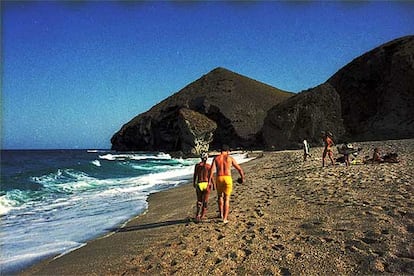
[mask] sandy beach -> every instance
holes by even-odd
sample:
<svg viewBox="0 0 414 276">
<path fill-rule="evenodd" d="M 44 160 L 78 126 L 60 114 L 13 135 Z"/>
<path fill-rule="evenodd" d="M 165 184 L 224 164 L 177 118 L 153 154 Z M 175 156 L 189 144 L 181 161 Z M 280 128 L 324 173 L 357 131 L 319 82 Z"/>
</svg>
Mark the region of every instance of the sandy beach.
<svg viewBox="0 0 414 276">
<path fill-rule="evenodd" d="M 322 147 L 311 148 L 312 157 L 304 163 L 302 150 L 273 152 L 263 152 L 254 160 L 242 165 L 246 175 L 246 183 L 234 187 L 228 224 L 223 224 L 217 216 L 216 193 L 212 192 L 210 199 L 207 219 L 201 223 L 196 223 L 191 220 L 195 212 L 195 193 L 191 184 L 150 195 L 148 212 L 133 219 L 119 229 L 112 229 L 114 233 L 90 242 L 85 246 L 61 257 L 44 261 L 20 273 L 22 275 L 194 275 L 345 275 L 387 274 L 414 275 L 414 139 L 356 143 L 353 145 L 363 148 L 358 158 L 372 154 L 373 147 L 379 146 L 383 152 L 398 152 L 400 163 L 366 164 L 353 165 L 346 167 L 341 165 L 321 167 Z"/>
</svg>

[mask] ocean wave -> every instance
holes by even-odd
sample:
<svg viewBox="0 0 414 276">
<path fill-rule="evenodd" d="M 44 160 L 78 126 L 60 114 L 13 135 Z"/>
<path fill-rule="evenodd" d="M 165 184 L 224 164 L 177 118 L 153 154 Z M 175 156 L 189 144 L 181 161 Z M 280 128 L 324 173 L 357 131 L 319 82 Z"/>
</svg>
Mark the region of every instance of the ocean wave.
<svg viewBox="0 0 414 276">
<path fill-rule="evenodd" d="M 8 214 L 11 210 L 17 209 L 21 207 L 27 203 L 34 200 L 40 199 L 41 197 L 38 192 L 34 191 L 22 190 L 14 189 L 9 191 L 4 195 L 0 196 L 0 215 L 4 215 Z"/>
<path fill-rule="evenodd" d="M 130 164 L 130 167 L 137 170 L 149 172 L 156 171 L 165 171 L 170 169 L 173 167 L 170 165 L 157 165 L 151 164 L 153 165 L 144 164 L 140 165 L 136 164 Z"/>
<path fill-rule="evenodd" d="M 40 176 L 35 176 L 31 177 L 31 180 L 39 184 L 41 184 L 45 187 L 50 187 L 50 185 L 54 185 L 67 183 L 77 181 L 81 181 L 83 180 L 88 181 L 93 180 L 93 178 L 89 176 L 89 175 L 81 171 L 77 171 L 72 169 L 59 169 L 55 172 L 51 173 Z"/>
<path fill-rule="evenodd" d="M 19 182 L 15 182 L 18 189 L 5 191 L 0 197 L 0 214 L 6 214 L 1 217 L 0 224 L 2 231 L 2 257 L 0 263 L 2 272 L 11 271 L 16 268 L 22 268 L 49 255 L 63 254 L 72 249 L 82 245 L 87 240 L 106 233 L 110 229 L 126 221 L 133 216 L 143 212 L 147 207 L 147 198 L 149 194 L 177 186 L 191 181 L 195 165 L 200 159 L 174 159 L 166 154 L 140 154 L 143 158 L 136 154 L 120 155 L 115 154 L 105 155 L 104 159 L 88 152 L 89 158 L 74 160 L 77 162 L 55 164 L 53 169 L 43 167 L 38 176 L 33 176 L 33 170 L 28 171 L 20 180 L 29 179 L 38 189 L 22 189 Z M 247 160 L 245 155 L 237 155 L 236 159 L 240 164 Z M 102 167 L 96 166 L 98 160 Z M 110 158 L 117 161 L 108 161 Z M 143 173 L 139 172 L 147 168 Z M 120 161 L 123 158 L 129 159 Z"/>
<path fill-rule="evenodd" d="M 84 243 L 80 243 L 71 241 L 61 241 L 59 242 L 51 243 L 39 246 L 33 250 L 29 252 L 25 252 L 24 254 L 20 254 L 16 256 L 8 257 L 10 258 L 0 260 L 0 265 L 2 273 L 9 274 L 16 272 L 22 268 L 27 266 L 35 262 L 40 259 L 43 259 L 47 257 L 55 255 L 58 253 L 62 252 L 62 248 L 68 248 L 68 253 L 71 249 L 78 248 L 85 245 Z"/>
<path fill-rule="evenodd" d="M 137 160 L 154 159 L 167 160 L 172 159 L 170 155 L 165 153 L 151 154 L 146 154 L 139 153 L 135 154 L 111 154 L 99 155 L 99 158 L 111 161 L 118 160 Z"/>
<path fill-rule="evenodd" d="M 10 210 L 15 206 L 16 206 L 17 202 L 13 200 L 9 199 L 7 195 L 4 195 L 0 197 L 0 216 L 9 213 Z"/>
</svg>

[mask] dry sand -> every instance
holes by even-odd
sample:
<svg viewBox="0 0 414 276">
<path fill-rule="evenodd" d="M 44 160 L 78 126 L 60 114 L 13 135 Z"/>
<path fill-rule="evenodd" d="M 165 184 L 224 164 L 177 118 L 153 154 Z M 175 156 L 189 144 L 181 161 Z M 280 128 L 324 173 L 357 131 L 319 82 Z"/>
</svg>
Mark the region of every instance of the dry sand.
<svg viewBox="0 0 414 276">
<path fill-rule="evenodd" d="M 308 275 L 403 274 L 414 275 L 414 139 L 403 140 L 359 143 L 355 145 L 363 147 L 362 156 L 370 154 L 375 146 L 380 146 L 383 152 L 394 151 L 399 154 L 400 163 L 371 164 L 363 165 L 321 167 L 321 148 L 311 148 L 312 158 L 303 163 L 301 151 L 264 152 L 262 156 L 241 166 L 246 170 L 247 182 L 234 188 L 228 224 L 224 224 L 217 217 L 216 194 L 212 191 L 207 220 L 197 224 L 188 219 L 195 213 L 195 194 L 191 184 L 151 195 L 149 202 L 149 210 L 144 214 L 132 220 L 125 226 L 116 230 L 115 234 L 91 242 L 86 246 L 54 260 L 47 260 L 24 271 L 22 275 L 193 275 Z"/>
</svg>

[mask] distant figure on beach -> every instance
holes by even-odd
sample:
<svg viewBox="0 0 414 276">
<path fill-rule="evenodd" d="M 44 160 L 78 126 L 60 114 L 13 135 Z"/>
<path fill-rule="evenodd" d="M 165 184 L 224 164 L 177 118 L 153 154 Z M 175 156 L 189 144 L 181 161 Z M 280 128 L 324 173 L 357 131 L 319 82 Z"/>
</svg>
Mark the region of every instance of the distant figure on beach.
<svg viewBox="0 0 414 276">
<path fill-rule="evenodd" d="M 196 208 L 196 218 L 197 222 L 205 218 L 205 215 L 207 210 L 208 200 L 211 188 L 211 184 L 209 184 L 209 178 L 211 167 L 207 162 L 208 157 L 208 153 L 201 153 L 201 162 L 196 165 L 194 170 L 193 181 L 193 186 L 196 190 L 197 199 Z"/>
<path fill-rule="evenodd" d="M 352 164 L 360 164 L 365 162 L 363 160 L 359 162 L 356 158 L 361 150 L 363 149 L 359 147 L 354 147 L 354 145 L 350 143 L 345 142 L 342 145 L 337 147 L 338 151 L 338 153 L 343 155 L 343 157 L 336 158 L 336 162 L 344 162 L 347 167 L 351 165 Z M 352 157 L 353 161 L 350 161 L 350 157 Z"/>
<path fill-rule="evenodd" d="M 223 145 L 220 154 L 214 158 L 212 164 L 209 177 L 209 183 L 212 183 L 213 178 L 214 170 L 216 170 L 216 180 L 215 185 L 217 190 L 218 200 L 218 205 L 220 216 L 223 220 L 224 224 L 228 222 L 229 207 L 230 201 L 230 196 L 232 192 L 233 187 L 233 183 L 231 173 L 231 167 L 233 166 L 239 172 L 240 176 L 238 183 L 243 183 L 245 179 L 244 173 L 242 169 L 235 159 L 229 155 L 230 150 L 228 145 Z"/>
<path fill-rule="evenodd" d="M 381 157 L 380 152 L 378 147 L 376 147 L 375 149 L 374 147 L 373 158 L 372 156 L 372 161 L 375 162 L 381 163 L 384 162 L 384 159 Z"/>
<path fill-rule="evenodd" d="M 303 161 L 306 161 L 307 159 L 307 157 L 311 157 L 310 152 L 310 147 L 306 139 L 304 139 L 303 142 L 303 148 L 304 152 Z"/>
<path fill-rule="evenodd" d="M 388 153 L 382 156 L 378 147 L 377 146 L 374 150 L 373 156 L 372 159 L 371 159 L 373 163 L 399 163 L 398 154 L 394 152 L 392 153 Z"/>
<path fill-rule="evenodd" d="M 332 149 L 333 145 L 334 147 L 333 136 L 331 132 L 325 132 L 327 133 L 323 133 L 324 151 L 323 150 L 322 163 L 323 168 L 325 165 L 325 159 L 327 155 L 331 161 L 332 165 L 336 165 L 335 164 L 333 157 L 333 153 Z"/>
<path fill-rule="evenodd" d="M 350 166 L 350 162 L 349 157 L 350 153 L 353 152 L 353 145 L 346 142 L 340 147 L 342 148 L 338 148 L 338 152 L 339 152 L 343 154 L 345 164 L 347 167 Z"/>
</svg>

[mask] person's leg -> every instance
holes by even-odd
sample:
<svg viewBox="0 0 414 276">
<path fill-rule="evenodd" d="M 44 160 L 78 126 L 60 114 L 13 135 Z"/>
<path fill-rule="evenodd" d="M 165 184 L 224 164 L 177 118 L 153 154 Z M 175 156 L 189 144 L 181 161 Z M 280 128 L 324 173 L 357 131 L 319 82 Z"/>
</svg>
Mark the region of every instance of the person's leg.
<svg viewBox="0 0 414 276">
<path fill-rule="evenodd" d="M 223 181 L 222 177 L 218 176 L 217 176 L 216 180 L 216 184 L 217 198 L 218 207 L 220 218 L 223 218 L 223 203 L 224 205 L 223 198 L 224 190 Z"/>
<path fill-rule="evenodd" d="M 223 222 L 226 223 L 228 222 L 229 207 L 230 199 L 230 195 L 224 195 L 224 200 L 223 213 L 224 211 L 223 218 Z"/>
<path fill-rule="evenodd" d="M 206 190 L 203 194 L 202 198 L 203 206 L 202 205 L 201 219 L 204 219 L 205 217 L 205 216 L 207 209 L 209 196 L 209 192 L 207 191 Z"/>
<path fill-rule="evenodd" d="M 323 152 L 322 161 L 322 166 L 323 168 L 325 164 L 325 160 L 327 153 L 326 148 Z"/>
<path fill-rule="evenodd" d="M 332 165 L 335 165 L 335 162 L 333 158 L 333 154 L 332 151 L 329 151 L 329 154 L 328 154 L 331 161 Z"/>
<path fill-rule="evenodd" d="M 200 213 L 202 206 L 202 196 L 201 192 L 197 187 L 196 190 L 197 199 L 196 208 L 196 219 L 199 220 L 200 218 Z"/>
<path fill-rule="evenodd" d="M 224 219 L 223 218 L 223 205 L 224 203 L 223 198 L 223 194 L 218 194 L 218 198 L 217 203 L 218 201 L 218 206 L 220 218 Z"/>
</svg>

